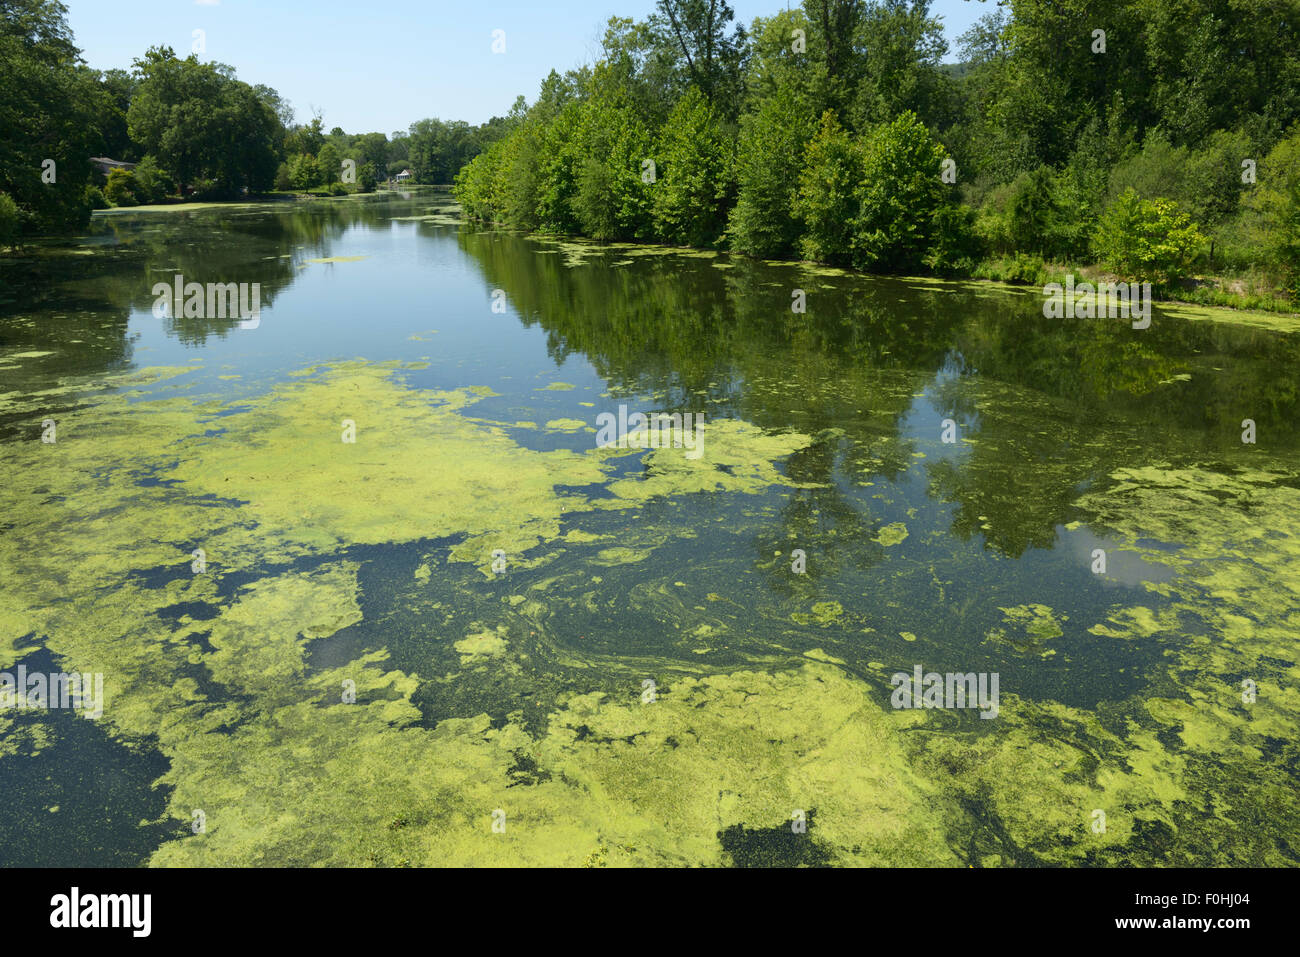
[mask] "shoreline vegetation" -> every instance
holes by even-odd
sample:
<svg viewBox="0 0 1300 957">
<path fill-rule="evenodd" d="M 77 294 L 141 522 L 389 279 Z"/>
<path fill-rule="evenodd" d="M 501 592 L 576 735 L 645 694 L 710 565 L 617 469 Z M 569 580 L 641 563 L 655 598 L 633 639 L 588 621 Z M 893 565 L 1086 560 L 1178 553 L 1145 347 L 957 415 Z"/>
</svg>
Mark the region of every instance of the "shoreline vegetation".
<svg viewBox="0 0 1300 957">
<path fill-rule="evenodd" d="M 151 46 L 128 69 L 95 70 L 83 60 L 67 21 L 67 9 L 60 0 L 10 0 L 0 26 L 0 126 L 6 131 L 0 157 L 0 257 L 37 239 L 79 234 L 88 225 L 92 211 L 212 202 L 274 201 L 284 196 L 341 196 L 372 192 L 384 183 L 450 184 L 454 173 L 505 130 L 510 117 L 494 117 L 481 124 L 427 118 L 413 122 L 405 133 L 349 133 L 337 126 L 327 129 L 319 110 L 307 122 L 297 122 L 293 106 L 269 85 L 244 83 L 229 66 L 192 55 L 182 58 L 169 46 Z"/>
<path fill-rule="evenodd" d="M 1028 293 L 1038 292 L 1046 283 L 1064 283 L 1071 273 L 1077 282 L 1104 282 L 1117 278 L 1092 265 L 1047 263 L 1032 279 L 1012 270 L 1000 275 L 996 269 L 1005 264 L 997 262 L 982 263 L 979 272 L 969 276 L 938 276 L 921 273 L 880 274 L 804 259 L 763 259 L 728 250 L 663 243 L 605 242 L 581 235 L 522 230 L 505 224 L 486 224 L 542 239 L 583 244 L 594 250 L 620 250 L 654 248 L 691 254 L 707 253 L 752 259 L 763 264 L 792 267 L 811 274 L 867 279 L 877 278 L 958 288 L 970 285 Z M 1300 306 L 1287 302 L 1277 302 L 1278 309 L 1245 304 L 1245 297 L 1235 297 L 1228 303 L 1178 297 L 1179 290 L 1164 289 L 1164 295 L 1152 299 L 1164 313 L 1190 319 L 1204 319 L 1252 325 L 1283 332 L 1300 331 Z M 95 216 L 114 216 L 140 213 L 199 212 L 209 210 L 249 208 L 326 200 L 349 200 L 357 195 L 300 194 L 287 193 L 253 197 L 238 201 L 216 200 L 201 202 L 175 202 L 97 210 Z M 387 192 L 431 193 L 444 191 L 425 184 L 399 187 L 380 187 L 371 195 L 377 198 Z M 27 256 L 69 252 L 67 248 L 42 244 L 26 247 Z M 465 222 L 471 222 L 456 203 L 450 202 L 438 207 L 440 212 L 458 211 Z M 84 248 L 75 241 L 83 237 L 40 237 L 48 242 L 72 241 L 74 250 Z M 16 265 L 20 260 L 11 257 L 8 261 Z"/>
<path fill-rule="evenodd" d="M 960 38 L 957 65 L 941 62 L 949 49 L 927 3 L 809 0 L 739 27 L 728 5 L 662 2 L 647 20 L 610 19 L 595 65 L 548 75 L 534 102 L 456 176 L 455 193 L 470 219 L 544 232 L 721 249 L 767 258 L 791 257 L 882 274 L 912 273 L 1043 285 L 1066 276 L 1151 283 L 1159 300 L 1294 314 L 1300 310 L 1300 24 L 1281 6 L 1246 15 L 1223 2 L 1200 0 L 1165 11 L 1155 4 L 1015 0 L 991 10 Z"/>
<path fill-rule="evenodd" d="M 81 232 L 95 210 L 183 210 L 367 194 L 384 185 L 450 189 L 468 220 L 551 235 L 721 250 L 765 260 L 791 260 L 863 273 L 979 280 L 1040 287 L 1065 280 L 1151 282 L 1155 301 L 1295 316 L 1300 310 L 1300 23 L 1271 6 L 1246 17 L 1223 0 L 1196 0 L 1174 11 L 1143 3 L 1012 1 L 989 10 L 957 41 L 956 64 L 928 3 L 899 0 L 813 0 L 740 26 L 728 4 L 662 0 L 645 20 L 610 17 L 594 64 L 547 76 L 531 105 L 520 95 L 506 115 L 481 124 L 420 119 L 405 134 L 326 132 L 320 113 L 303 123 L 275 89 L 238 80 L 230 67 L 153 46 L 129 70 L 94 71 L 82 61 L 59 0 L 18 0 L 27 16 L 12 18 L 0 35 L 0 79 L 17 92 L 1 107 L 0 124 L 17 131 L 0 172 L 0 249 L 21 255 L 33 240 Z M 93 156 L 120 158 L 104 176 Z"/>
</svg>

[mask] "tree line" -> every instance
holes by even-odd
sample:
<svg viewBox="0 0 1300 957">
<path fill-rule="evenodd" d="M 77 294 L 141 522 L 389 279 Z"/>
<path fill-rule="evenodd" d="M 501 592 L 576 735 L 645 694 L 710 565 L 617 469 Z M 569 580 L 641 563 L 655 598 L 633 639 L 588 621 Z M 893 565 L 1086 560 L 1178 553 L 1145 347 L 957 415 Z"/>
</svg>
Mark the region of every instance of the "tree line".
<svg viewBox="0 0 1300 957">
<path fill-rule="evenodd" d="M 811 0 L 743 27 L 723 0 L 661 0 L 646 20 L 611 18 L 594 65 L 548 76 L 531 106 L 515 105 L 502 136 L 458 173 L 455 192 L 469 217 L 602 239 L 718 247 L 762 257 L 798 257 L 874 271 L 975 275 L 1041 281 L 1052 263 L 1093 264 L 1126 277 L 1167 285 L 1199 271 L 1247 275 L 1262 290 L 1300 295 L 1300 4 L 1285 0 L 1005 0 L 959 38 L 958 63 L 944 63 L 948 46 L 926 0 Z"/>
<path fill-rule="evenodd" d="M 58 0 L 0 0 L 0 213 L 0 248 L 22 237 L 69 232 L 84 228 L 94 207 L 139 205 L 179 195 L 199 199 L 227 199 L 279 190 L 344 192 L 372 190 L 377 182 L 410 168 L 416 182 L 449 183 L 454 173 L 506 130 L 508 119 L 500 116 L 480 125 L 424 118 L 404 132 L 349 134 L 337 126 L 325 133 L 321 115 L 296 124 L 293 107 L 269 86 L 240 81 L 232 67 L 191 56 L 180 58 L 170 46 L 152 46 L 128 69 L 94 70 L 83 61 L 67 22 L 66 6 Z M 113 169 L 104 178 L 89 161 L 97 155 L 136 164 L 135 169 Z"/>
</svg>

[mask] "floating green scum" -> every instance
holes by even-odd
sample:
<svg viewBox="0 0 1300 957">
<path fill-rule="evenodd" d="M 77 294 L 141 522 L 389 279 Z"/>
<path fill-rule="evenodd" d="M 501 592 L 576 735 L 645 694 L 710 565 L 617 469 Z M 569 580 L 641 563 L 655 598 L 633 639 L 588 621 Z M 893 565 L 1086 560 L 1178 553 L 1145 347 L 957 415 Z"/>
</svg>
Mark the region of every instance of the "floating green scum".
<svg viewBox="0 0 1300 957">
<path fill-rule="evenodd" d="M 1158 604 L 1117 601 L 1101 619 L 1079 622 L 1039 601 L 1006 606 L 989 640 L 1015 653 L 1042 653 L 1074 628 L 1110 642 L 1158 641 L 1164 653 L 1138 692 L 1087 710 L 1004 690 L 998 721 L 889 708 L 884 668 L 852 665 L 789 631 L 858 628 L 866 619 L 844 595 L 782 610 L 779 599 L 743 607 L 723 593 L 692 599 L 685 582 L 632 591 L 633 607 L 682 629 L 681 643 L 621 656 L 563 633 L 573 614 L 603 614 L 611 586 L 657 575 L 655 556 L 693 533 L 667 516 L 620 537 L 603 531 L 611 511 L 633 515 L 671 497 L 746 496 L 761 510 L 773 492 L 814 494 L 818 484 L 788 477 L 785 462 L 812 440 L 719 419 L 700 462 L 672 449 L 645 450 L 648 478 L 621 477 L 600 451 L 532 451 L 472 411 L 489 389 L 413 390 L 395 367 L 357 362 L 318 368 L 237 406 L 141 392 L 144 385 L 184 379 L 175 368 L 125 377 L 60 420 L 58 442 L 8 445 L 0 496 L 8 525 L 0 549 L 5 667 L 42 646 L 70 667 L 107 672 L 108 703 L 98 730 L 128 749 L 162 754 L 163 835 L 147 858 L 152 865 L 695 864 L 785 860 L 781 835 L 800 814 L 809 824 L 811 862 L 880 865 L 1287 863 L 1300 826 L 1289 769 L 1300 705 L 1289 648 L 1300 620 L 1298 491 L 1282 471 L 1125 470 L 1077 502 L 1081 520 L 1174 572 L 1151 589 Z M 1 714 L 6 763 L 41 748 L 42 726 Z M 375 579 L 374 545 L 417 547 L 398 590 Z M 497 595 L 486 557 L 499 548 L 532 582 Z M 909 527 L 898 521 L 878 529 L 884 562 L 900 562 Z M 1236 676 L 1252 676 L 1257 693 L 1247 704 Z M 356 443 L 341 441 L 342 420 L 355 421 Z"/>
</svg>

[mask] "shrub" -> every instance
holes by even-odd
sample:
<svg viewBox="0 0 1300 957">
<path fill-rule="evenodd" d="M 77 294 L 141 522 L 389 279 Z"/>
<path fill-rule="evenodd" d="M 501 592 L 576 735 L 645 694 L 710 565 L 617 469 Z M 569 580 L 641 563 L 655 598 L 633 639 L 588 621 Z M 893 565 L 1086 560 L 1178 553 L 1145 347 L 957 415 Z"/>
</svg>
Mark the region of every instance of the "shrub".
<svg viewBox="0 0 1300 957">
<path fill-rule="evenodd" d="M 1253 153 L 1249 138 L 1244 133 L 1221 130 L 1215 132 L 1200 150 L 1172 146 L 1159 132 L 1148 135 L 1141 151 L 1130 156 L 1116 166 L 1109 176 L 1108 200 L 1112 202 L 1131 187 L 1142 199 L 1172 199 L 1198 223 L 1212 226 L 1224 222 L 1236 212 L 1243 187 L 1241 180 L 1241 162 Z"/>
<path fill-rule="evenodd" d="M 830 110 L 823 114 L 817 132 L 808 143 L 804 153 L 804 164 L 800 177 L 795 211 L 805 228 L 799 244 L 800 251 L 806 258 L 825 262 L 847 264 L 852 258 L 854 239 L 854 222 L 860 206 L 855 192 L 862 179 L 862 154 L 860 146 L 840 125 Z"/>
<path fill-rule="evenodd" d="M 168 175 L 160 169 L 152 156 L 145 156 L 136 167 L 134 174 L 137 186 L 137 196 L 144 202 L 157 203 L 165 199 L 174 189 L 174 184 Z"/>
<path fill-rule="evenodd" d="M 306 191 L 315 186 L 321 180 L 319 167 L 315 158 L 305 154 L 295 154 L 289 161 L 289 177 L 292 187 L 297 190 Z"/>
<path fill-rule="evenodd" d="M 191 199 L 200 202 L 205 202 L 229 200 L 238 198 L 240 194 L 236 188 L 222 185 L 212 178 L 203 178 L 193 182 Z"/>
<path fill-rule="evenodd" d="M 1032 252 L 1044 257 L 1051 255 L 1051 232 L 1057 218 L 1053 190 L 1052 173 L 1049 167 L 1041 166 L 1034 170 L 1020 174 L 1012 184 L 1007 200 L 1006 213 L 1006 225 L 1016 251 Z"/>
<path fill-rule="evenodd" d="M 1065 258 L 1085 256 L 1088 251 L 1093 210 L 1088 191 L 1081 182 L 1081 173 L 1073 167 L 1059 173 L 1046 165 L 1024 172 L 1009 184 L 991 191 L 976 223 L 976 231 L 990 248 L 1000 254 L 1031 253 L 1044 258 Z"/>
<path fill-rule="evenodd" d="M 854 264 L 860 267 L 893 270 L 914 269 L 920 265 L 930 245 L 937 212 L 950 202 L 949 187 L 942 182 L 940 172 L 945 153 L 916 115 L 909 111 L 875 130 L 866 143 L 858 185 L 854 192 L 859 211 L 853 222 Z M 958 214 L 945 214 L 944 222 L 953 229 L 961 218 Z"/>
<path fill-rule="evenodd" d="M 498 140 L 462 168 L 454 178 L 453 193 L 468 218 L 491 222 L 500 221 L 504 211 L 504 204 L 498 189 L 505 148 L 503 140 Z"/>
<path fill-rule="evenodd" d="M 8 194 L 0 193 L 0 247 L 10 246 L 17 236 L 19 224 L 19 210 L 17 205 Z"/>
<path fill-rule="evenodd" d="M 92 210 L 108 209 L 109 204 L 101 189 L 93 184 L 88 184 L 85 191 L 85 198 Z"/>
<path fill-rule="evenodd" d="M 572 205 L 582 233 L 595 238 L 624 240 L 653 238 L 650 220 L 651 185 L 642 178 L 647 171 L 645 160 L 653 159 L 650 133 L 633 107 L 614 96 L 609 99 L 595 98 L 583 103 L 582 132 L 582 151 L 585 159 L 578 168 L 576 190 Z"/>
<path fill-rule="evenodd" d="M 357 183 L 360 191 L 364 193 L 369 193 L 375 190 L 377 183 L 377 174 L 375 166 L 372 162 L 365 162 L 358 168 Z"/>
<path fill-rule="evenodd" d="M 128 207 L 140 205 L 140 187 L 134 175 L 131 171 L 119 168 L 110 171 L 107 178 L 107 183 L 104 193 L 108 201 L 117 207 Z"/>
<path fill-rule="evenodd" d="M 1278 272 L 1284 286 L 1293 297 L 1300 297 L 1300 127 L 1279 141 L 1259 165 L 1257 185 L 1249 196 L 1247 205 L 1253 233 L 1270 268 Z"/>
<path fill-rule="evenodd" d="M 1118 274 L 1126 278 L 1157 283 L 1163 285 L 1186 275 L 1204 237 L 1177 204 L 1167 199 L 1143 200 L 1130 187 L 1104 213 L 1098 225 L 1095 247 L 1100 260 Z"/>
<path fill-rule="evenodd" d="M 732 249 L 755 256 L 781 256 L 795 251 L 803 228 L 796 211 L 804 147 L 816 133 L 816 126 L 792 91 L 781 90 L 760 103 L 757 112 L 743 116 L 736 157 L 737 201 L 731 213 L 728 228 Z"/>
<path fill-rule="evenodd" d="M 977 263 L 972 274 L 978 278 L 1009 283 L 1023 283 L 1040 287 L 1046 282 L 1051 280 L 1049 270 L 1041 257 L 1033 254 L 1017 253 L 1013 257 L 995 260 L 984 260 Z"/>
<path fill-rule="evenodd" d="M 973 210 L 964 205 L 943 204 L 934 212 L 930 228 L 931 242 L 923 260 L 928 269 L 942 275 L 970 275 L 981 255 L 981 244 L 975 230 L 975 215 Z"/>
<path fill-rule="evenodd" d="M 540 159 L 538 152 L 538 136 L 536 125 L 531 123 L 519 128 L 511 134 L 504 150 L 500 174 L 500 193 L 504 207 L 503 218 L 512 225 L 528 229 L 535 229 L 539 223 L 537 211 L 539 186 L 538 167 Z"/>
<path fill-rule="evenodd" d="M 536 199 L 536 213 L 541 228 L 562 232 L 576 232 L 579 228 L 574 207 L 577 186 L 578 170 L 581 164 L 578 137 L 583 105 L 575 100 L 564 104 L 542 134 L 539 149 L 538 191 Z"/>
<path fill-rule="evenodd" d="M 661 166 L 657 183 L 651 188 L 653 221 L 657 238 L 676 244 L 701 246 L 718 244 L 725 230 L 727 212 L 733 192 L 733 169 L 730 140 L 721 130 L 717 117 L 701 93 L 692 88 L 674 107 L 664 126 L 656 153 Z"/>
</svg>

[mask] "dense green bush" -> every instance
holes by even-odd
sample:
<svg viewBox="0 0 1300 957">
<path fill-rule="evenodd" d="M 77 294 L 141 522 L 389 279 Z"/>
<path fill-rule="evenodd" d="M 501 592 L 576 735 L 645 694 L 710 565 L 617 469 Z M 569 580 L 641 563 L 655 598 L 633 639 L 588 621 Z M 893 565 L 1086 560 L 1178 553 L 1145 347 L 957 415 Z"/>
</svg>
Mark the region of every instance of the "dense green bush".
<svg viewBox="0 0 1300 957">
<path fill-rule="evenodd" d="M 795 208 L 804 230 L 800 240 L 800 252 L 808 259 L 850 265 L 854 250 L 854 224 L 859 208 L 858 190 L 863 178 L 863 157 L 860 143 L 840 125 L 830 110 L 823 114 L 817 131 L 806 147 Z"/>
<path fill-rule="evenodd" d="M 1164 284 L 1185 276 L 1205 237 L 1173 201 L 1165 199 L 1142 200 L 1131 187 L 1118 197 L 1101 217 L 1095 238 L 1096 251 L 1102 262 L 1124 278 Z"/>
<path fill-rule="evenodd" d="M 133 171 L 136 183 L 136 193 L 142 202 L 157 203 L 165 199 L 176 187 L 168 175 L 159 168 L 155 159 L 151 156 L 145 156 Z"/>
<path fill-rule="evenodd" d="M 933 212 L 930 229 L 931 241 L 924 257 L 925 267 L 938 274 L 951 276 L 971 274 L 983 253 L 983 246 L 975 230 L 975 213 L 969 206 L 944 203 Z"/>
<path fill-rule="evenodd" d="M 104 195 L 113 206 L 120 207 L 128 207 L 141 205 L 140 187 L 132 171 L 115 167 L 108 174 Z"/>
<path fill-rule="evenodd" d="M 580 230 L 585 234 L 600 239 L 632 240 L 653 238 L 651 223 L 651 186 L 649 161 L 653 161 L 651 132 L 621 92 L 615 89 L 609 97 L 595 97 L 584 104 L 582 135 L 584 159 L 578 170 L 573 207 Z"/>
<path fill-rule="evenodd" d="M 289 161 L 289 180 L 294 189 L 302 191 L 309 190 L 321 182 L 321 171 L 314 156 L 303 154 L 298 154 Z"/>
<path fill-rule="evenodd" d="M 1250 195 L 1248 209 L 1260 247 L 1264 250 L 1269 265 L 1276 270 L 1290 295 L 1300 298 L 1300 125 L 1285 138 L 1279 141 L 1259 165 L 1256 186 Z"/>
<path fill-rule="evenodd" d="M 11 197 L 4 193 L 0 193 L 0 247 L 5 247 L 11 245 L 17 237 L 19 222 L 19 210 L 17 205 Z"/>
<path fill-rule="evenodd" d="M 725 231 L 728 211 L 734 198 L 733 140 L 725 134 L 716 115 L 701 93 L 691 89 L 675 106 L 665 122 L 655 154 L 658 181 L 652 187 L 652 218 L 656 237 L 673 244 L 701 246 L 719 245 Z"/>
<path fill-rule="evenodd" d="M 505 207 L 500 175 L 506 150 L 506 140 L 499 140 L 469 163 L 455 176 L 453 187 L 453 192 L 468 217 L 488 222 L 502 221 Z"/>
<path fill-rule="evenodd" d="M 1165 198 L 1175 201 L 1200 226 L 1213 226 L 1223 222 L 1236 213 L 1244 186 L 1241 178 L 1243 161 L 1252 157 L 1254 152 L 1250 138 L 1243 133 L 1219 130 L 1199 149 L 1173 146 L 1159 130 L 1147 137 L 1141 148 L 1119 163 L 1110 173 L 1107 198 L 1110 203 L 1130 187 L 1143 199 Z"/>
<path fill-rule="evenodd" d="M 742 117 L 736 156 L 737 200 L 728 220 L 732 249 L 755 256 L 782 256 L 795 252 L 802 227 L 796 209 L 804 148 L 816 132 L 816 123 L 810 119 L 795 90 L 784 89 L 760 103 L 756 111 Z"/>
<path fill-rule="evenodd" d="M 502 219 L 522 228 L 535 229 L 539 225 L 538 208 L 539 179 L 537 170 L 539 161 L 540 137 L 535 124 L 528 124 L 503 141 L 499 171 L 500 183 L 497 192 L 500 197 Z"/>
<path fill-rule="evenodd" d="M 99 210 L 109 208 L 109 204 L 102 190 L 97 186 L 93 184 L 88 184 L 85 190 L 85 200 L 89 205 L 92 210 Z"/>
<path fill-rule="evenodd" d="M 946 155 L 914 113 L 907 111 L 893 121 L 875 128 L 866 143 L 855 197 L 858 203 L 858 213 L 852 222 L 853 263 L 861 268 L 890 271 L 918 269 L 930 248 L 938 211 L 951 202 L 949 186 L 941 180 L 941 164 Z M 961 218 L 946 215 L 939 220 L 956 229 Z"/>
<path fill-rule="evenodd" d="M 563 105 L 540 136 L 536 212 L 541 227 L 552 231 L 568 233 L 577 231 L 579 227 L 573 203 L 577 190 L 578 169 L 582 161 L 581 143 L 577 139 L 582 117 L 582 104 L 577 101 L 569 101 Z"/>
</svg>

